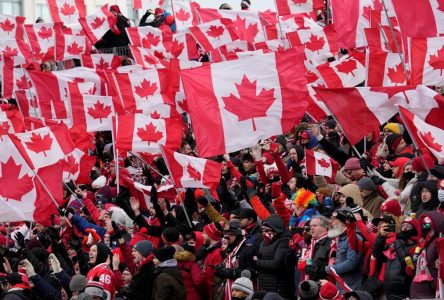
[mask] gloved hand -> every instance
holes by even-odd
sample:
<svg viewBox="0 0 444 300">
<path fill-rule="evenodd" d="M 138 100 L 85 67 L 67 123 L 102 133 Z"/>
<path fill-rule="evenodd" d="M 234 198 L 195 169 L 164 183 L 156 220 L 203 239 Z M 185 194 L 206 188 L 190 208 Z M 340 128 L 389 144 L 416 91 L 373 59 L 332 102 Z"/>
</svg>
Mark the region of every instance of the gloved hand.
<svg viewBox="0 0 444 300">
<path fill-rule="evenodd" d="M 69 211 L 64 208 L 59 207 L 58 210 L 58 211 L 61 217 L 62 216 L 67 217 L 69 215 Z"/>
<path fill-rule="evenodd" d="M 280 182 L 273 182 L 271 185 L 271 195 L 272 199 L 278 198 L 279 197 L 281 193 L 282 183 Z"/>
<path fill-rule="evenodd" d="M 299 241 L 300 243 L 303 239 L 303 238 L 300 234 L 296 233 L 297 234 L 294 234 L 292 238 L 289 242 L 289 245 L 290 249 L 294 250 L 294 251 L 298 250 L 299 246 Z"/>
<path fill-rule="evenodd" d="M 25 259 L 22 262 L 23 267 L 26 269 L 27 276 L 30 278 L 36 275 L 36 273 L 33 266 L 30 262 L 29 260 Z"/>
<path fill-rule="evenodd" d="M 313 269 L 315 269 L 313 265 L 306 265 L 304 270 L 306 275 L 311 276 L 313 275 L 315 270 Z"/>
<path fill-rule="evenodd" d="M 367 159 L 363 157 L 359 159 L 360 164 L 361 168 L 365 170 L 366 172 L 367 170 L 368 169 L 373 170 L 374 168 L 374 166 L 366 160 Z"/>
<path fill-rule="evenodd" d="M 224 267 L 222 263 L 215 268 L 215 275 L 218 277 L 226 279 L 227 278 L 233 279 L 235 275 L 235 269 L 227 268 Z"/>
<path fill-rule="evenodd" d="M 27 245 L 25 245 L 25 240 L 23 234 L 21 232 L 17 232 L 14 236 L 14 237 L 16 240 L 19 247 L 19 248 L 23 248 Z"/>
<path fill-rule="evenodd" d="M 383 179 L 377 176 L 372 176 L 371 179 L 375 185 L 381 185 L 385 183 L 386 181 Z"/>
<path fill-rule="evenodd" d="M 249 200 L 253 197 L 258 195 L 258 188 L 256 188 L 252 182 L 246 177 L 248 176 L 242 176 L 241 179 L 241 186 L 243 190 L 244 195 L 246 195 L 247 199 L 248 200 Z"/>
<path fill-rule="evenodd" d="M 202 196 L 201 196 L 197 198 L 197 202 L 204 207 L 206 207 L 207 206 L 209 201 L 208 200 L 206 197 Z"/>
<path fill-rule="evenodd" d="M 48 258 L 49 265 L 53 272 L 51 273 L 56 274 L 62 272 L 62 269 L 59 261 L 56 256 L 52 253 L 51 253 Z"/>
</svg>

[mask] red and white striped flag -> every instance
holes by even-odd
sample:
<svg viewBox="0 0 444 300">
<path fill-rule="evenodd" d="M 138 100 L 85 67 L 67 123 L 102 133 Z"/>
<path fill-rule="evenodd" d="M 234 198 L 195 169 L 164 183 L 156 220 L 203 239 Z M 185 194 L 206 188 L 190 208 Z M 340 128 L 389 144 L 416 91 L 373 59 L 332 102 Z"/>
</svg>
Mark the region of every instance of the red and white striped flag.
<svg viewBox="0 0 444 300">
<path fill-rule="evenodd" d="M 399 31 L 395 29 L 391 30 L 389 26 L 383 26 L 380 28 L 365 28 L 364 30 L 366 43 L 369 48 L 382 50 L 388 52 L 398 52 L 398 47 L 401 52 L 403 51 L 402 45 L 402 40 L 401 35 Z M 393 38 L 393 33 L 395 34 L 395 38 Z"/>
<path fill-rule="evenodd" d="M 123 57 L 117 56 L 113 54 L 84 54 L 86 55 L 81 55 L 81 62 L 82 66 L 89 68 L 96 69 L 115 69 L 120 66 L 123 60 Z"/>
<path fill-rule="evenodd" d="M 86 8 L 83 0 L 76 0 L 72 1 L 68 0 L 48 0 L 48 5 L 50 14 L 53 22 L 61 22 L 67 26 L 74 25 L 78 25 L 78 19 L 86 17 Z"/>
<path fill-rule="evenodd" d="M 206 51 L 210 51 L 232 42 L 239 39 L 234 27 L 234 23 L 228 19 L 219 19 L 207 23 L 187 28 L 196 40 L 202 47 Z"/>
<path fill-rule="evenodd" d="M 407 80 L 403 66 L 403 62 L 401 60 L 400 53 L 391 53 L 375 49 L 368 49 L 366 55 L 366 86 L 392 86 L 405 85 L 407 84 Z"/>
<path fill-rule="evenodd" d="M 444 85 L 444 78 L 443 74 L 444 70 L 444 37 L 432 37 L 428 38 L 412 38 L 409 42 L 410 64 L 411 64 L 412 80 L 412 84 L 436 85 L 440 86 Z"/>
<path fill-rule="evenodd" d="M 305 155 L 305 163 L 308 175 L 318 175 L 325 176 L 329 178 L 334 179 L 336 175 L 336 173 L 339 168 L 339 164 L 329 156 L 325 154 L 319 152 L 315 152 L 310 150 L 306 150 Z"/>
<path fill-rule="evenodd" d="M 119 31 L 116 27 L 117 18 L 114 14 L 110 12 L 108 8 L 108 4 L 104 5 L 93 14 L 83 18 L 79 18 L 79 21 L 85 32 L 93 45 L 98 42 L 108 30 Z"/>
<path fill-rule="evenodd" d="M 214 161 L 181 154 L 165 147 L 161 146 L 161 151 L 170 174 L 176 186 L 180 188 L 207 188 L 213 191 L 216 189 L 220 181 L 222 168 L 222 164 Z"/>
<path fill-rule="evenodd" d="M 125 29 L 132 46 L 140 47 L 145 48 L 156 50 L 162 52 L 170 52 L 172 45 L 172 35 L 171 30 L 163 30 L 160 28 L 156 28 L 149 26 L 145 26 L 141 27 L 129 27 Z"/>
<path fill-rule="evenodd" d="M 11 139 L 25 160 L 32 169 L 36 169 L 48 166 L 56 163 L 74 150 L 74 145 L 70 137 L 67 126 L 63 124 L 60 124 L 49 127 L 45 127 L 34 130 L 21 133 L 10 134 Z"/>
<path fill-rule="evenodd" d="M 88 155 L 80 149 L 76 148 L 62 160 L 63 168 L 63 181 L 68 182 L 72 180 L 79 184 L 90 184 L 91 182 L 90 176 L 91 170 L 94 166 L 96 162 L 96 157 Z"/>
<path fill-rule="evenodd" d="M 330 63 L 326 63 L 317 67 L 317 69 L 326 84 L 328 88 L 354 87 L 364 82 L 366 74 L 365 61 L 365 55 L 360 52 L 356 52 L 353 54 L 336 61 Z"/>
<path fill-rule="evenodd" d="M 31 50 L 28 45 L 25 41 L 21 39 L 9 38 L 0 38 L 0 54 L 3 54 L 5 56 L 12 57 L 14 61 L 14 65 L 19 65 L 33 62 L 32 57 Z"/>
<path fill-rule="evenodd" d="M 323 0 L 276 0 L 277 11 L 279 16 L 291 15 L 292 14 L 304 13 L 315 12 L 316 10 L 323 9 L 325 5 Z"/>
<path fill-rule="evenodd" d="M 197 42 L 191 34 L 183 32 L 184 33 L 177 33 L 173 35 L 173 40 L 171 52 L 174 57 L 180 60 L 197 60 L 199 57 L 198 51 L 196 45 Z"/>
<path fill-rule="evenodd" d="M 116 145 L 117 149 L 144 153 L 160 153 L 159 145 L 164 145 L 169 148 L 174 149 L 179 149 L 182 143 L 183 123 L 180 118 L 153 119 L 143 114 L 136 114 L 132 115 L 116 115 Z"/>
<path fill-rule="evenodd" d="M 14 92 L 15 98 L 16 99 L 22 113 L 25 118 L 31 117 L 38 118 L 42 116 L 40 109 L 38 105 L 37 97 L 35 91 L 26 89 L 28 90 L 18 90 Z"/>
</svg>

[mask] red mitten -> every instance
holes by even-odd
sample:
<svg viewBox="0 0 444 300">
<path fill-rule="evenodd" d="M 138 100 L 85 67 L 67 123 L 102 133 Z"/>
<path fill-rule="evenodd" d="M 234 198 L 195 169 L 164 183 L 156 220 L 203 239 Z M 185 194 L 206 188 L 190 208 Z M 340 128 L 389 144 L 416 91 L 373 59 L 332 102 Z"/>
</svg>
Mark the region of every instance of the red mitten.
<svg viewBox="0 0 444 300">
<path fill-rule="evenodd" d="M 289 246 L 292 250 L 296 251 L 299 247 L 299 242 L 303 240 L 303 238 L 300 234 L 296 233 L 295 233 L 292 238 L 289 242 Z"/>
<path fill-rule="evenodd" d="M 273 182 L 271 185 L 271 195 L 272 199 L 278 198 L 280 196 L 281 192 L 282 183 L 280 182 Z"/>
</svg>

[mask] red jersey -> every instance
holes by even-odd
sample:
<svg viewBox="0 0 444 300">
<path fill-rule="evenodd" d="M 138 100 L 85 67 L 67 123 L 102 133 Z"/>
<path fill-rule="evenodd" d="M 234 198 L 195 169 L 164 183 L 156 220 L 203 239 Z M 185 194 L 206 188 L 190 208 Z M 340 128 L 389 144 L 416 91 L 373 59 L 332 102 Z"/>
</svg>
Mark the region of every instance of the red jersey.
<svg viewBox="0 0 444 300">
<path fill-rule="evenodd" d="M 89 271 L 87 275 L 87 281 L 91 281 L 95 278 L 93 277 L 97 277 L 99 278 L 99 282 L 103 284 L 104 288 L 105 293 L 106 292 L 107 296 L 106 300 L 111 300 L 115 298 L 115 288 L 113 283 L 113 279 L 114 275 L 110 267 L 105 263 L 103 263 L 96 266 Z"/>
</svg>

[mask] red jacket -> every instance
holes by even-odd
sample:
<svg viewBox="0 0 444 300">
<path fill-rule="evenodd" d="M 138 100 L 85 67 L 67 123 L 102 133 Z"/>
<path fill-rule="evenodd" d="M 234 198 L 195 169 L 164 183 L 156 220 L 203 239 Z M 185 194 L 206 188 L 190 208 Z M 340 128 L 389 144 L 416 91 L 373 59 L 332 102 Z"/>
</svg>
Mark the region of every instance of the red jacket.
<svg viewBox="0 0 444 300">
<path fill-rule="evenodd" d="M 197 300 L 206 299 L 209 297 L 203 297 L 202 293 L 207 290 L 206 285 L 206 281 L 205 274 L 201 268 L 198 265 L 196 261 L 196 256 L 190 252 L 186 251 L 181 251 L 175 253 L 175 258 L 178 262 L 178 267 L 180 268 L 182 276 L 183 277 L 186 290 L 186 300 Z"/>
</svg>

